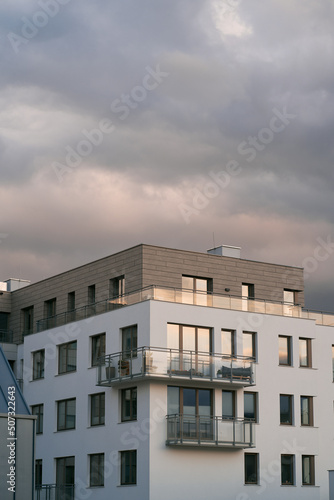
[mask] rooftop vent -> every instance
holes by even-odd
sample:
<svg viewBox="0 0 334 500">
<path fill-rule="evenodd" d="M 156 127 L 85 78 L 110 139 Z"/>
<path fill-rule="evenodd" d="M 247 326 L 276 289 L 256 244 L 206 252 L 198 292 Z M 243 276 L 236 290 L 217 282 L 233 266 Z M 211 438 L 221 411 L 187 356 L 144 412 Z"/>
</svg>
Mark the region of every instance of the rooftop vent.
<svg viewBox="0 0 334 500">
<path fill-rule="evenodd" d="M 10 292 L 17 290 L 26 286 L 30 284 L 31 283 L 29 280 L 25 280 L 12 278 L 5 281 L 5 282 L 7 285 L 7 291 Z"/>
<path fill-rule="evenodd" d="M 240 258 L 241 252 L 241 247 L 231 246 L 226 245 L 222 245 L 208 250 L 207 251 L 208 254 L 217 255 L 227 257 Z"/>
</svg>

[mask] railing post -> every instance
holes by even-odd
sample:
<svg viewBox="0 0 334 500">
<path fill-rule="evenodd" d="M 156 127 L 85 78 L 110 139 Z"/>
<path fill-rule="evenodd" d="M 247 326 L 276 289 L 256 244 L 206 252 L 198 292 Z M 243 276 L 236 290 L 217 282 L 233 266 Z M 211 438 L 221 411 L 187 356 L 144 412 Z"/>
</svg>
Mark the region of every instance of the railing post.
<svg viewBox="0 0 334 500">
<path fill-rule="evenodd" d="M 233 419 L 233 444 L 235 447 L 235 419 Z"/>
</svg>

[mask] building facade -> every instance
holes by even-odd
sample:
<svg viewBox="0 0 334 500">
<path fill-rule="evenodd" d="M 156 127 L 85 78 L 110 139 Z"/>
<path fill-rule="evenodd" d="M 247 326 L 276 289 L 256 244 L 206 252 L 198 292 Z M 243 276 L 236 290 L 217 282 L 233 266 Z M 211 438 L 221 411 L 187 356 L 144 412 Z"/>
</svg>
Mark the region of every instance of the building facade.
<svg viewBox="0 0 334 500">
<path fill-rule="evenodd" d="M 303 269 L 241 259 L 237 247 L 221 247 L 202 253 L 140 245 L 111 256 L 0 296 L 0 317 L 5 315 L 12 342 L 19 345 L 11 365 L 23 382 L 24 395 L 36 417 L 36 494 L 41 498 L 52 488 L 65 499 L 164 499 L 176 498 L 199 499 L 209 495 L 214 499 L 245 500 L 261 497 L 273 499 L 333 499 L 334 441 L 333 410 L 334 394 L 333 377 L 334 315 L 308 312 L 304 308 Z"/>
</svg>

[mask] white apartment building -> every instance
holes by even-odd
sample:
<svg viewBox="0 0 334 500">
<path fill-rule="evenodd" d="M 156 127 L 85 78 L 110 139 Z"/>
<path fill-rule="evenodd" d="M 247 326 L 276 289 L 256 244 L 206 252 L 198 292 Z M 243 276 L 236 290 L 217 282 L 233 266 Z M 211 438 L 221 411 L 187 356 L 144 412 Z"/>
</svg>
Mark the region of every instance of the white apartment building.
<svg viewBox="0 0 334 500">
<path fill-rule="evenodd" d="M 56 498 L 63 499 L 167 500 L 171 498 L 247 500 L 261 498 L 273 500 L 289 499 L 334 500 L 334 424 L 333 403 L 334 315 L 310 312 L 303 308 L 303 278 L 301 269 L 240 259 L 239 248 L 218 247 L 207 254 L 140 245 L 109 257 L 0 296 L 0 315 L 18 344 L 17 356 L 12 365 L 18 377 L 23 379 L 23 393 L 36 418 L 36 499 Z"/>
</svg>

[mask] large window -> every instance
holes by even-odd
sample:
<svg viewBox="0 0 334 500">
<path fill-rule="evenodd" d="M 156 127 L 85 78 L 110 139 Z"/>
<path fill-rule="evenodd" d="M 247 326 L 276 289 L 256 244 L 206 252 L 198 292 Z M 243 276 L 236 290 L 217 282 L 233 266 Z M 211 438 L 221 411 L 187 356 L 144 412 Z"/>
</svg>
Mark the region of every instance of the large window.
<svg viewBox="0 0 334 500">
<path fill-rule="evenodd" d="M 227 391 L 223 390 L 222 393 L 222 417 L 226 419 L 231 419 L 236 417 L 235 391 Z"/>
<path fill-rule="evenodd" d="M 33 380 L 44 378 L 44 373 L 45 355 L 45 351 L 43 348 L 42 350 L 36 351 L 33 354 Z"/>
<path fill-rule="evenodd" d="M 314 456 L 312 455 L 303 455 L 302 458 L 302 484 L 306 486 L 315 484 L 315 473 L 314 460 Z"/>
<path fill-rule="evenodd" d="M 90 487 L 99 486 L 104 486 L 104 455 L 105 454 L 102 453 L 98 454 L 91 454 L 90 457 Z"/>
<path fill-rule="evenodd" d="M 256 361 L 257 360 L 256 343 L 256 333 L 254 332 L 248 332 L 244 331 L 243 334 L 243 356 L 251 358 Z"/>
<path fill-rule="evenodd" d="M 43 404 L 38 404 L 40 405 L 35 405 L 31 407 L 31 409 L 32 415 L 37 416 L 36 427 L 36 434 L 42 434 L 43 432 Z"/>
<path fill-rule="evenodd" d="M 259 463 L 258 454 L 256 453 L 245 453 L 244 457 L 245 465 L 245 484 L 258 484 L 258 467 L 259 469 L 258 461 Z"/>
<path fill-rule="evenodd" d="M 254 422 L 258 422 L 257 407 L 257 393 L 253 392 L 244 392 L 244 418 L 250 419 L 254 421 Z"/>
<path fill-rule="evenodd" d="M 76 417 L 76 398 L 71 398 L 73 399 L 68 399 L 57 402 L 57 430 L 60 431 L 64 430 L 75 429 Z"/>
<path fill-rule="evenodd" d="M 202 278 L 187 276 L 182 276 L 182 299 L 183 303 L 191 304 L 204 305 L 208 305 L 208 298 L 207 294 L 212 291 L 212 279 Z"/>
<path fill-rule="evenodd" d="M 137 357 L 137 346 L 138 348 L 137 341 L 138 341 L 137 336 L 137 325 L 133 325 L 122 329 L 122 352 L 123 358 Z"/>
<path fill-rule="evenodd" d="M 109 294 L 110 298 L 116 298 L 123 295 L 125 292 L 125 276 L 123 275 L 118 277 L 117 277 L 110 280 L 109 290 Z"/>
<path fill-rule="evenodd" d="M 103 333 L 101 334 L 92 336 L 91 339 L 91 350 L 92 354 L 91 359 L 91 364 L 92 366 L 96 366 L 98 365 L 98 361 L 101 356 L 105 356 L 106 350 L 106 335 L 107 334 Z"/>
<path fill-rule="evenodd" d="M 32 333 L 33 333 L 33 327 L 34 307 L 32 306 L 22 309 L 22 327 L 23 335 L 28 335 Z"/>
<path fill-rule="evenodd" d="M 77 357 L 77 341 L 73 341 L 68 343 L 60 345 L 59 346 L 58 372 L 59 374 L 71 372 L 76 371 Z"/>
<path fill-rule="evenodd" d="M 280 424 L 285 425 L 292 425 L 293 423 L 293 396 L 291 395 L 282 395 L 281 393 L 280 398 Z"/>
<path fill-rule="evenodd" d="M 299 338 L 299 353 L 300 367 L 308 367 L 308 368 L 312 367 L 312 358 L 311 343 L 311 339 L 307 338 Z"/>
<path fill-rule="evenodd" d="M 313 426 L 313 397 L 309 396 L 302 396 L 300 397 L 301 419 L 301 425 L 304 426 Z"/>
<path fill-rule="evenodd" d="M 121 391 L 121 400 L 122 398 L 121 405 L 122 410 L 121 413 L 121 421 L 137 420 L 137 388 L 135 387 L 133 388 L 129 388 Z"/>
<path fill-rule="evenodd" d="M 127 451 L 120 451 L 121 465 L 121 485 L 130 485 L 136 484 L 137 480 L 137 450 L 131 450 Z"/>
<path fill-rule="evenodd" d="M 97 393 L 99 394 L 94 394 L 90 396 L 90 400 L 91 404 L 90 406 L 91 410 L 90 415 L 91 416 L 90 421 L 90 425 L 93 426 L 104 425 L 105 423 L 105 393 Z"/>
<path fill-rule="evenodd" d="M 279 341 L 279 365 L 291 366 L 292 362 L 291 349 L 291 336 L 281 336 L 281 335 L 278 337 Z"/>
<path fill-rule="evenodd" d="M 236 351 L 235 346 L 236 333 L 235 330 L 227 330 L 223 329 L 221 332 L 222 336 L 222 354 L 229 356 L 235 356 Z"/>
<path fill-rule="evenodd" d="M 71 489 L 68 487 L 75 484 L 75 456 L 67 456 L 69 457 L 56 458 L 56 482 L 57 486 L 63 486 L 67 485 L 66 492 L 68 492 L 68 496 L 65 493 L 64 500 L 69 500 L 75 497 L 70 495 Z"/>
<path fill-rule="evenodd" d="M 281 484 L 284 485 L 294 485 L 294 455 L 281 455 Z"/>
</svg>

